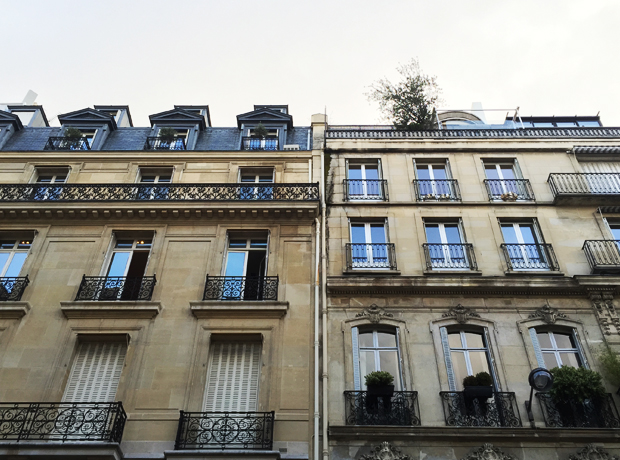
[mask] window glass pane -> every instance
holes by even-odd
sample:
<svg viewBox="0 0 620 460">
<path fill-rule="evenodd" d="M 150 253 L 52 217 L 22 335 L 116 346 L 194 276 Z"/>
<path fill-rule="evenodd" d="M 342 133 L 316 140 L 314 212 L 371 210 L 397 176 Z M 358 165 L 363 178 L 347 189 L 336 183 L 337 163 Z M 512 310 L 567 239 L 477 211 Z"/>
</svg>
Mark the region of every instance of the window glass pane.
<svg viewBox="0 0 620 460">
<path fill-rule="evenodd" d="M 489 372 L 489 369 L 487 357 L 487 353 L 483 351 L 470 351 L 469 353 L 472 370 L 474 375 L 480 372 Z"/>
<path fill-rule="evenodd" d="M 554 333 L 554 337 L 558 348 L 576 348 L 576 347 L 572 339 L 572 335 Z"/>
<path fill-rule="evenodd" d="M 551 348 L 552 344 L 548 333 L 544 332 L 545 333 L 537 333 L 537 337 L 541 348 Z"/>
<path fill-rule="evenodd" d="M 549 122 L 534 122 L 535 127 L 553 127 L 553 123 Z"/>
<path fill-rule="evenodd" d="M 482 335 L 481 334 L 466 332 L 465 334 L 465 338 L 467 346 L 467 348 L 485 348 Z"/>
<path fill-rule="evenodd" d="M 267 246 L 267 240 L 265 239 L 252 239 L 250 243 L 250 247 L 253 248 L 266 248 Z"/>
<path fill-rule="evenodd" d="M 385 233 L 385 228 L 384 224 L 372 224 L 370 225 L 371 233 L 371 242 L 374 243 L 384 243 L 386 242 Z"/>
<path fill-rule="evenodd" d="M 51 175 L 40 175 L 37 180 L 38 183 L 51 183 L 53 179 L 53 176 Z"/>
<path fill-rule="evenodd" d="M 359 343 L 359 347 L 364 348 L 370 348 L 374 346 L 373 341 L 373 333 L 371 332 L 366 332 L 364 333 L 359 333 L 358 339 Z"/>
<path fill-rule="evenodd" d="M 364 383 L 364 376 L 376 370 L 375 360 L 375 356 L 374 351 L 360 351 L 359 356 L 360 354 L 360 372 L 362 380 L 362 383 Z"/>
<path fill-rule="evenodd" d="M 136 243 L 136 247 L 139 248 L 150 248 L 152 245 L 152 240 L 150 239 L 145 239 L 143 240 L 138 240 Z"/>
<path fill-rule="evenodd" d="M 3 249 L 13 249 L 15 245 L 15 241 L 13 240 L 9 240 L 11 241 L 0 241 L 0 248 Z"/>
<path fill-rule="evenodd" d="M 517 244 L 518 242 L 515 230 L 513 225 L 511 224 L 502 224 L 501 227 L 505 243 L 510 244 Z"/>
<path fill-rule="evenodd" d="M 543 353 L 543 357 L 545 364 L 546 369 L 551 369 L 555 367 L 558 367 L 559 365 L 556 358 L 554 353 Z"/>
<path fill-rule="evenodd" d="M 459 391 L 462 389 L 462 382 L 464 378 L 468 375 L 467 370 L 464 352 L 451 351 L 452 364 L 457 387 Z"/>
<path fill-rule="evenodd" d="M 158 181 L 159 182 L 163 182 L 167 183 L 171 182 L 171 175 L 160 175 Z"/>
<path fill-rule="evenodd" d="M 9 277 L 15 277 L 19 276 L 20 271 L 27 256 L 27 252 L 18 252 L 20 253 L 15 253 L 6 272 L 4 276 Z"/>
<path fill-rule="evenodd" d="M 579 126 L 586 127 L 598 127 L 602 125 L 597 121 L 579 121 Z"/>
<path fill-rule="evenodd" d="M 364 224 L 351 224 L 351 239 L 352 243 L 366 243 L 365 228 Z"/>
<path fill-rule="evenodd" d="M 561 361 L 562 359 L 562 366 L 580 367 L 581 365 L 580 361 L 577 354 L 573 352 L 571 353 L 560 353 Z"/>
<path fill-rule="evenodd" d="M 361 165 L 349 165 L 349 172 L 348 170 L 349 175 L 348 178 L 351 179 L 357 180 L 362 179 L 362 176 Z"/>
<path fill-rule="evenodd" d="M 490 180 L 496 179 L 500 179 L 497 169 L 495 164 L 491 164 L 487 165 L 485 163 L 485 170 L 487 179 L 492 179 Z"/>
<path fill-rule="evenodd" d="M 416 165 L 418 179 L 421 180 L 426 180 L 430 179 L 430 175 L 429 166 L 427 165 Z"/>
<path fill-rule="evenodd" d="M 395 348 L 396 346 L 396 335 L 394 334 L 383 332 L 377 332 L 378 340 L 378 346 L 381 347 L 390 347 Z"/>
<path fill-rule="evenodd" d="M 269 183 L 273 182 L 273 176 L 271 175 L 260 175 L 259 178 L 259 182 L 262 182 Z"/>
<path fill-rule="evenodd" d="M 151 175 L 146 175 L 148 176 L 143 175 L 141 178 L 141 182 L 146 183 L 154 183 L 155 181 L 155 177 L 157 176 Z"/>
<path fill-rule="evenodd" d="M 254 175 L 242 175 L 241 178 L 241 182 L 255 182 L 256 180 L 256 176 Z"/>
<path fill-rule="evenodd" d="M 398 390 L 400 389 L 400 373 L 398 359 L 398 355 L 396 351 L 379 351 L 380 361 L 380 365 L 379 367 L 381 371 L 386 371 L 394 376 L 394 381 L 395 389 Z"/>
<path fill-rule="evenodd" d="M 500 165 L 501 172 L 503 177 L 501 178 L 506 179 L 515 179 L 514 169 L 512 165 Z"/>
<path fill-rule="evenodd" d="M 66 173 L 64 174 L 57 174 L 54 181 L 56 183 L 65 183 L 67 178 L 67 174 Z"/>
<path fill-rule="evenodd" d="M 524 244 L 532 244 L 537 243 L 533 226 L 532 224 L 520 224 L 519 227 Z"/>
<path fill-rule="evenodd" d="M 556 122 L 557 127 L 575 127 L 577 126 L 577 122 Z"/>
<path fill-rule="evenodd" d="M 229 247 L 232 248 L 246 248 L 247 242 L 247 240 L 243 239 L 233 239 L 229 240 Z"/>
<path fill-rule="evenodd" d="M 444 227 L 448 244 L 459 244 L 462 242 L 459 229 L 457 224 L 445 224 Z"/>
<path fill-rule="evenodd" d="M 18 245 L 18 249 L 26 249 L 31 247 L 31 241 L 25 240 L 21 241 L 19 241 Z"/>
<path fill-rule="evenodd" d="M 444 165 L 432 165 L 432 167 L 433 179 L 438 180 L 440 180 L 447 179 L 446 166 Z"/>
<path fill-rule="evenodd" d="M 229 252 L 227 255 L 227 263 L 225 276 L 245 276 L 245 262 L 246 252 Z"/>
<path fill-rule="evenodd" d="M 8 260 L 10 254 L 6 252 L 2 252 L 1 254 L 0 252 L 0 270 L 4 270 L 4 268 Z M 1 271 L 0 273 L 1 275 Z"/>
<path fill-rule="evenodd" d="M 463 348 L 463 346 L 461 342 L 461 338 L 460 333 L 449 333 L 448 336 L 449 344 L 451 348 Z"/>
<path fill-rule="evenodd" d="M 114 252 L 112 258 L 108 272 L 107 276 L 125 276 L 125 271 L 129 259 L 131 254 L 130 252 Z"/>
<path fill-rule="evenodd" d="M 376 180 L 379 178 L 378 171 L 378 165 L 365 165 L 365 178 L 369 180 Z"/>
<path fill-rule="evenodd" d="M 131 248 L 133 245 L 133 240 L 117 240 L 115 248 Z"/>
<path fill-rule="evenodd" d="M 425 226 L 427 242 L 431 244 L 441 244 L 442 242 L 438 224 L 426 224 Z"/>
</svg>

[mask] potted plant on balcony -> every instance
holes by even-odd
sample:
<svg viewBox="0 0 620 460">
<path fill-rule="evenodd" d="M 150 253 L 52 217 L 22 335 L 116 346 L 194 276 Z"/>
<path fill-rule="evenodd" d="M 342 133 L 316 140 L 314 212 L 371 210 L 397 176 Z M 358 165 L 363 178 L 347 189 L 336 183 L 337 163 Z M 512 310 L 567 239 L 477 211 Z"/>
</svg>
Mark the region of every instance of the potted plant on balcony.
<svg viewBox="0 0 620 460">
<path fill-rule="evenodd" d="M 265 126 L 260 122 L 259 123 L 253 130 L 253 134 L 252 137 L 263 139 L 267 137 L 269 133 Z"/>
<path fill-rule="evenodd" d="M 174 142 L 177 137 L 177 132 L 174 128 L 168 127 L 164 127 L 159 130 L 158 136 L 161 142 L 161 147 L 168 147 Z"/>
<path fill-rule="evenodd" d="M 609 383 L 615 386 L 619 386 L 616 394 L 620 395 L 620 357 L 608 346 L 602 346 L 597 353 L 597 357 L 602 371 Z"/>
<path fill-rule="evenodd" d="M 561 369 L 557 367 L 550 370 L 554 378 L 552 387 L 549 393 L 552 401 L 562 421 L 562 426 L 574 426 L 577 420 L 579 425 L 590 426 L 601 426 L 597 419 L 601 415 L 600 406 L 605 393 L 601 375 L 595 371 L 583 367 L 577 368 L 564 365 Z"/>
<path fill-rule="evenodd" d="M 72 150 L 80 148 L 80 143 L 82 142 L 83 134 L 78 128 L 72 127 L 67 127 L 64 131 L 63 136 L 64 138 L 63 143 L 63 147 Z"/>
<path fill-rule="evenodd" d="M 394 377 L 389 372 L 383 371 L 375 371 L 365 375 L 365 382 L 369 396 L 392 397 L 394 392 Z"/>
<path fill-rule="evenodd" d="M 486 372 L 478 372 L 475 376 L 471 375 L 464 378 L 463 381 L 463 392 L 466 399 L 471 400 L 476 399 L 480 402 L 484 402 L 493 395 L 493 380 L 490 374 Z"/>
<path fill-rule="evenodd" d="M 507 192 L 500 195 L 500 198 L 504 201 L 510 201 L 512 202 L 517 201 L 518 197 L 518 194 L 512 191 L 508 192 Z"/>
</svg>

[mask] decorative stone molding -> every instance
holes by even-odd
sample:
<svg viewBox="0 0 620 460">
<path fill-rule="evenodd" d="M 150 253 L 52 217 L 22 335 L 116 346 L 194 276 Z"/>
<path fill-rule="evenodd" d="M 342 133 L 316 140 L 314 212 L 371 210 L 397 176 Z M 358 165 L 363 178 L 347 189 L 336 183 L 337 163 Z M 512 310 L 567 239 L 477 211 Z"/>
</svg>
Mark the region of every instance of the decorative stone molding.
<svg viewBox="0 0 620 460">
<path fill-rule="evenodd" d="M 356 314 L 356 318 L 367 318 L 371 323 L 375 324 L 380 322 L 384 318 L 392 318 L 394 314 L 387 312 L 382 308 L 378 307 L 376 304 L 372 304 L 372 305 L 360 313 Z"/>
<path fill-rule="evenodd" d="M 619 460 L 619 456 L 609 454 L 606 450 L 601 447 L 598 447 L 592 444 L 585 445 L 587 446 L 575 455 L 569 456 L 569 460 Z"/>
<path fill-rule="evenodd" d="M 445 318 L 451 317 L 455 317 L 458 323 L 463 324 L 467 322 L 469 318 L 480 318 L 480 315 L 473 310 L 469 308 L 465 307 L 459 304 L 455 307 L 450 308 L 448 312 L 443 314 L 442 317 Z"/>
<path fill-rule="evenodd" d="M 494 447 L 489 443 L 485 443 L 483 446 L 471 452 L 465 457 L 460 460 L 516 460 L 510 455 L 506 454 L 498 448 Z"/>
<path fill-rule="evenodd" d="M 589 297 L 592 303 L 598 321 L 602 328 L 605 335 L 620 334 L 620 318 L 613 302 L 613 295 L 611 292 L 599 291 L 589 291 Z"/>
<path fill-rule="evenodd" d="M 360 460 L 411 460 L 409 456 L 404 454 L 397 448 L 393 446 L 388 442 L 382 442 L 381 445 L 377 446 L 373 449 L 371 451 L 369 455 L 364 455 L 360 456 Z"/>
<path fill-rule="evenodd" d="M 546 324 L 554 324 L 557 319 L 567 319 L 567 316 L 564 314 L 559 312 L 559 309 L 553 308 L 546 304 L 527 317 L 533 319 L 541 318 Z"/>
</svg>

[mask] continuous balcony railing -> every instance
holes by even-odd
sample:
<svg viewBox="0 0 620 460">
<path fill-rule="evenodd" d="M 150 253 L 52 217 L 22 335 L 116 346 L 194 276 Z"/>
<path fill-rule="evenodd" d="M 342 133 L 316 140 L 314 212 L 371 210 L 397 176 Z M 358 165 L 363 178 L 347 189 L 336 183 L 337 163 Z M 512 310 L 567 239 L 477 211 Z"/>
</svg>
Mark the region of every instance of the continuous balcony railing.
<svg viewBox="0 0 620 460">
<path fill-rule="evenodd" d="M 204 293 L 203 300 L 230 300 L 253 301 L 277 301 L 279 280 L 278 276 L 261 276 L 257 277 L 249 276 L 211 276 L 207 275 Z"/>
<path fill-rule="evenodd" d="M 60 137 L 50 137 L 45 145 L 44 150 L 90 150 L 90 146 L 88 141 L 85 137 L 80 138 Z"/>
<path fill-rule="evenodd" d="M 28 275 L 24 277 L 0 277 L 0 301 L 17 301 L 21 300 L 22 295 L 26 287 L 29 283 Z"/>
<path fill-rule="evenodd" d="M 569 196 L 587 196 L 591 195 L 604 196 L 620 196 L 620 173 L 551 173 L 548 178 L 548 182 L 554 197 Z"/>
<path fill-rule="evenodd" d="M 490 201 L 497 201 L 499 200 L 508 202 L 517 201 L 534 201 L 535 197 L 530 183 L 528 179 L 485 179 L 484 181 Z"/>
<path fill-rule="evenodd" d="M 414 391 L 395 391 L 392 397 L 378 397 L 369 395 L 367 391 L 344 391 L 346 425 L 387 425 L 410 426 L 419 426 L 421 423 L 418 402 L 418 392 Z"/>
<path fill-rule="evenodd" d="M 468 243 L 454 244 L 441 244 L 425 243 L 423 246 L 426 262 L 426 266 L 427 270 L 447 269 L 450 270 L 477 270 L 477 265 L 472 244 Z"/>
<path fill-rule="evenodd" d="M 504 254 L 507 265 L 509 271 L 530 270 L 553 271 L 559 270 L 559 265 L 551 244 L 501 244 L 501 248 Z"/>
<path fill-rule="evenodd" d="M 514 392 L 494 392 L 490 399 L 467 398 L 463 392 L 440 392 L 444 410 L 446 426 L 465 427 L 521 427 L 522 424 Z"/>
<path fill-rule="evenodd" d="M 582 248 L 591 267 L 593 273 L 620 273 L 620 240 L 586 240 Z"/>
<path fill-rule="evenodd" d="M 279 142 L 278 138 L 264 138 L 242 137 L 242 150 L 267 151 L 275 151 L 279 150 Z"/>
<path fill-rule="evenodd" d="M 190 449 L 194 450 L 203 449 L 215 449 L 219 450 L 230 449 L 272 450 L 275 412 L 187 412 L 181 411 L 175 446 L 175 450 Z"/>
<path fill-rule="evenodd" d="M 319 201 L 319 191 L 318 184 L 303 183 L 293 184 L 258 183 L 250 185 L 237 183 L 235 184 L 57 184 L 52 185 L 47 184 L 0 184 L 0 202 L 36 202 L 43 201 L 66 202 L 126 202 L 159 201 L 175 202 L 186 201 L 212 202 L 223 201 Z"/>
<path fill-rule="evenodd" d="M 183 138 L 165 139 L 161 137 L 147 137 L 144 147 L 144 150 L 186 150 L 186 146 L 185 142 Z"/>
<path fill-rule="evenodd" d="M 616 429 L 620 428 L 620 420 L 617 409 L 611 394 L 607 394 L 603 397 L 593 399 L 582 402 L 572 401 L 560 403 L 554 402 L 550 394 L 546 393 L 537 393 L 536 395 L 539 401 L 543 414 L 546 426 L 557 428 L 607 428 Z"/>
<path fill-rule="evenodd" d="M 343 182 L 346 201 L 365 200 L 379 200 L 388 201 L 388 197 L 387 180 L 373 179 L 345 179 Z"/>
<path fill-rule="evenodd" d="M 391 243 L 374 243 L 370 244 L 362 243 L 347 243 L 345 246 L 347 261 L 347 270 L 362 269 L 379 269 L 396 270 L 395 244 Z"/>
<path fill-rule="evenodd" d="M 73 403 L 63 402 L 55 403 L 0 403 L 0 440 L 15 441 L 28 441 L 43 440 L 69 442 L 108 442 L 121 443 L 124 428 L 127 417 L 121 402 L 83 402 Z"/>
<path fill-rule="evenodd" d="M 458 181 L 454 179 L 444 179 L 438 180 L 420 179 L 413 181 L 416 198 L 417 201 L 436 201 L 440 202 L 461 201 L 461 196 Z"/>
<path fill-rule="evenodd" d="M 146 276 L 137 278 L 127 277 L 106 276 L 98 277 L 87 277 L 84 274 L 75 299 L 75 301 L 147 301 L 151 300 L 156 281 L 156 276 Z"/>
</svg>

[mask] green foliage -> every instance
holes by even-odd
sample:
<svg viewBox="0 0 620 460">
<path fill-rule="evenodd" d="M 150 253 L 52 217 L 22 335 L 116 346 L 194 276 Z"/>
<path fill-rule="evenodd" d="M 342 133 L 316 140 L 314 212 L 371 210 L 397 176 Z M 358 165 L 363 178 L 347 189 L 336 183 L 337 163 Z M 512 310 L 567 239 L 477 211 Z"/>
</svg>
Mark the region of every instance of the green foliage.
<svg viewBox="0 0 620 460">
<path fill-rule="evenodd" d="M 177 135 L 177 131 L 173 128 L 169 127 L 165 127 L 160 129 L 158 135 L 162 140 L 167 141 L 169 142 L 174 140 L 175 139 Z"/>
<path fill-rule="evenodd" d="M 259 124 L 254 128 L 253 133 L 254 136 L 262 138 L 265 138 L 269 133 L 265 126 L 261 123 L 259 121 Z"/>
<path fill-rule="evenodd" d="M 614 385 L 620 385 L 620 357 L 608 346 L 602 346 L 596 353 L 600 366 L 607 380 Z"/>
<path fill-rule="evenodd" d="M 389 372 L 383 371 L 375 371 L 368 374 L 364 377 L 366 386 L 385 386 L 393 384 L 394 378 Z"/>
<path fill-rule="evenodd" d="M 493 386 L 493 379 L 489 373 L 483 371 L 476 374 L 475 376 L 471 375 L 464 378 L 462 383 L 463 387 L 476 386 Z"/>
<path fill-rule="evenodd" d="M 80 139 L 83 137 L 83 133 L 77 128 L 73 127 L 67 127 L 64 132 L 64 136 L 65 138 L 74 139 Z"/>
<path fill-rule="evenodd" d="M 583 402 L 584 400 L 602 396 L 606 393 L 602 383 L 602 376 L 594 371 L 582 367 L 578 368 L 566 366 L 560 368 L 557 367 L 550 370 L 554 378 L 553 385 L 550 391 L 550 394 L 554 401 L 559 403 L 572 401 L 577 402 Z"/>
<path fill-rule="evenodd" d="M 402 65 L 397 69 L 403 80 L 395 84 L 386 79 L 379 80 L 372 85 L 367 96 L 369 100 L 377 102 L 384 115 L 397 129 L 411 131 L 437 128 L 435 107 L 440 101 L 439 95 L 441 91 L 436 81 L 436 77 L 423 74 L 417 59 L 412 59 L 409 63 Z"/>
</svg>

